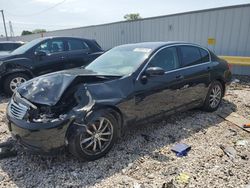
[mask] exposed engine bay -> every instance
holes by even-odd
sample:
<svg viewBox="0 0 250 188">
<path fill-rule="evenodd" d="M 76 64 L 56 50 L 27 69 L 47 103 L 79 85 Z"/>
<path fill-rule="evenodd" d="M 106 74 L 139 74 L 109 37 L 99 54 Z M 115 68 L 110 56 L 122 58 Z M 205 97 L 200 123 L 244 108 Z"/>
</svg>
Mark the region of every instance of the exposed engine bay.
<svg viewBox="0 0 250 188">
<path fill-rule="evenodd" d="M 43 76 L 39 78 L 34 81 L 29 81 L 22 87 L 20 87 L 13 97 L 14 101 L 21 103 L 28 107 L 27 113 L 24 118 L 29 122 L 42 123 L 52 122 L 65 119 L 65 117 L 69 115 L 71 110 L 76 110 L 75 106 L 76 107 L 80 108 L 84 107 L 84 109 L 91 100 L 91 96 L 88 90 L 88 84 L 97 83 L 114 79 L 116 77 L 108 77 L 96 75 L 78 76 L 67 74 L 60 74 L 62 75 Z"/>
</svg>

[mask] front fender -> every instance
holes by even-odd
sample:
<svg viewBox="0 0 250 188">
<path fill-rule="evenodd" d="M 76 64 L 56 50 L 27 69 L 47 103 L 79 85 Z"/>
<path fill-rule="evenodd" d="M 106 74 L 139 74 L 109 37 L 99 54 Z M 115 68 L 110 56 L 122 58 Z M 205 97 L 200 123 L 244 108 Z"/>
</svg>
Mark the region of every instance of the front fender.
<svg viewBox="0 0 250 188">
<path fill-rule="evenodd" d="M 2 76 L 3 77 L 9 74 L 20 72 L 22 72 L 28 74 L 28 76 L 33 77 L 34 77 L 34 75 L 30 69 L 31 69 L 32 61 L 30 59 L 26 58 L 13 58 L 15 59 L 8 60 L 4 62 L 3 67 L 3 71 L 4 69 Z"/>
</svg>

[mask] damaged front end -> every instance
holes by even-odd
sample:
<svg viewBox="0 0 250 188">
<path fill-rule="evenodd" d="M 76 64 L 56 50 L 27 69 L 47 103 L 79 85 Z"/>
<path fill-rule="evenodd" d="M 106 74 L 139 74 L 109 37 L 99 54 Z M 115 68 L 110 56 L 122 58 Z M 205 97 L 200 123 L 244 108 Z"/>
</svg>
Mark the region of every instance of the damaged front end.
<svg viewBox="0 0 250 188">
<path fill-rule="evenodd" d="M 103 80 L 99 77 L 89 76 L 79 77 L 74 75 L 66 74 L 54 75 L 44 76 L 28 82 L 19 88 L 17 92 L 13 95 L 13 100 L 17 100 L 16 102 L 24 105 L 29 107 L 28 113 L 26 113 L 25 119 L 30 122 L 40 123 L 44 123 L 58 121 L 65 119 L 73 119 L 78 118 L 80 112 L 82 117 L 84 112 L 91 109 L 94 104 L 92 97 L 87 88 L 86 84 Z"/>
<path fill-rule="evenodd" d="M 9 129 L 14 137 L 24 146 L 27 148 L 40 153 L 51 153 L 51 150 L 56 150 L 57 148 L 61 148 L 67 145 L 67 136 L 69 129 L 75 122 L 82 123 L 85 121 L 85 117 L 88 112 L 90 112 L 95 103 L 85 83 L 82 83 L 82 78 L 80 79 L 74 76 L 66 75 L 58 75 L 56 76 L 39 78 L 35 80 L 32 80 L 20 87 L 13 96 L 8 106 L 7 115 L 9 122 Z M 85 77 L 86 80 L 93 81 L 97 80 L 90 77 Z"/>
</svg>

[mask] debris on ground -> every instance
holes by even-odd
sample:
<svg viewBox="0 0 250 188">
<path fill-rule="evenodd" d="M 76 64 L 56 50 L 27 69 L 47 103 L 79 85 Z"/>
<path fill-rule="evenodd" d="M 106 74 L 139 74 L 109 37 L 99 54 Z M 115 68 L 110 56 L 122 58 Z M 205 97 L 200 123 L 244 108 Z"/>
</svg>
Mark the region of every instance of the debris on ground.
<svg viewBox="0 0 250 188">
<path fill-rule="evenodd" d="M 191 150 L 191 146 L 186 145 L 188 144 L 179 143 L 175 145 L 174 145 L 171 150 L 176 153 L 176 156 L 180 157 L 187 156 L 188 152 Z"/>
<path fill-rule="evenodd" d="M 177 176 L 176 181 L 180 184 L 188 184 L 189 182 L 190 176 L 186 173 L 183 172 L 181 173 Z"/>
<path fill-rule="evenodd" d="M 248 146 L 249 142 L 248 140 L 239 140 L 236 142 L 236 146 Z"/>
<path fill-rule="evenodd" d="M 218 115 L 228 121 L 229 121 L 234 124 L 246 131 L 250 132 L 250 129 L 248 129 L 245 127 L 248 123 L 249 121 L 250 123 L 250 120 L 249 120 L 242 116 L 234 112 L 233 112 L 229 114 L 225 113 L 227 114 L 223 113 L 219 113 Z"/>
<path fill-rule="evenodd" d="M 246 123 L 248 124 L 244 124 L 243 127 L 244 128 L 250 128 L 250 123 Z"/>
<path fill-rule="evenodd" d="M 225 147 L 222 145 L 220 145 L 220 147 L 228 157 L 232 160 L 234 160 L 236 156 L 237 152 L 233 147 L 227 146 L 229 147 Z"/>
<path fill-rule="evenodd" d="M 240 80 L 235 78 L 235 79 L 232 80 L 231 83 L 240 83 Z"/>
<path fill-rule="evenodd" d="M 231 136 L 237 136 L 237 131 L 233 129 L 229 128 L 228 130 L 232 133 Z"/>
<path fill-rule="evenodd" d="M 156 122 L 149 122 L 143 125 L 137 126 L 131 126 L 110 152 L 104 157 L 96 161 L 86 162 L 76 159 L 68 154 L 61 155 L 54 157 L 48 157 L 32 155 L 15 145 L 18 155 L 14 157 L 0 160 L 0 187 L 85 187 L 104 188 L 115 187 L 119 188 L 126 187 L 134 187 L 149 188 L 169 186 L 169 188 L 182 187 L 207 187 L 211 188 L 224 187 L 239 187 L 243 188 L 250 184 L 250 146 L 241 146 L 240 140 L 246 140 L 250 143 L 250 133 L 237 126 L 233 123 L 222 118 L 216 114 L 225 114 L 229 115 L 233 112 L 239 115 L 237 119 L 243 118 L 250 120 L 250 77 L 235 77 L 240 81 L 230 85 L 222 102 L 216 113 L 210 113 L 197 110 L 193 110 L 168 116 Z M 5 119 L 5 112 L 8 98 L 0 96 L 0 105 L 4 106 L 4 112 L 0 112 L 0 142 L 7 142 L 11 141 L 11 136 L 8 131 Z M 185 143 L 193 147 L 186 157 L 177 157 L 171 150 L 172 146 L 178 143 Z M 229 146 L 234 148 L 232 155 L 236 150 L 235 160 L 231 161 L 218 145 L 223 145 L 225 148 Z M 178 184 L 177 179 L 181 172 L 189 175 L 188 184 Z"/>
</svg>

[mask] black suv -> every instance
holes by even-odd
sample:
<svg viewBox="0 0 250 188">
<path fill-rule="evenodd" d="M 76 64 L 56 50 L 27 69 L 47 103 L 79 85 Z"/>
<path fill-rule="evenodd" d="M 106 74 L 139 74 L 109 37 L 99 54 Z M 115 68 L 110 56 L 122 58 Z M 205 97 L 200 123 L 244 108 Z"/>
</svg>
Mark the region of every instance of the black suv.
<svg viewBox="0 0 250 188">
<path fill-rule="evenodd" d="M 11 95 L 16 88 L 22 83 L 32 78 L 48 73 L 71 68 L 87 65 L 103 53 L 103 51 L 96 41 L 87 39 L 68 37 L 50 37 L 48 38 L 39 38 L 32 41 L 20 47 L 9 54 L 4 56 L 0 56 L 0 79 L 1 87 L 4 89 L 5 93 Z"/>
</svg>

